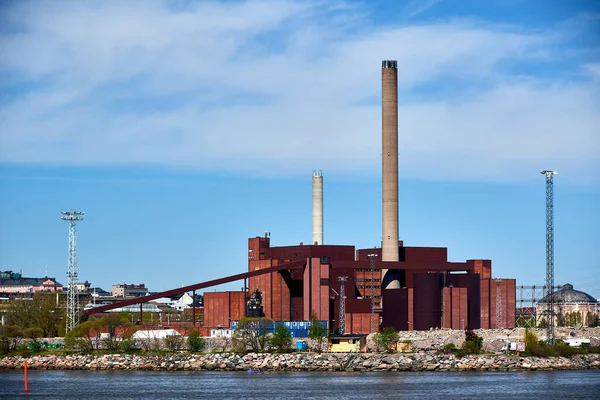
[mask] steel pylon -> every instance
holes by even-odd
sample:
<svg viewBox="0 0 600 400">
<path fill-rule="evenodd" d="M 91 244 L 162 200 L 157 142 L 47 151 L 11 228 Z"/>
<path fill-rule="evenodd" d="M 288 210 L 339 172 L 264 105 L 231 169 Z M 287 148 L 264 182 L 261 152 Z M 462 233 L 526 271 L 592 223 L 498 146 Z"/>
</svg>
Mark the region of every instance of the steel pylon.
<svg viewBox="0 0 600 400">
<path fill-rule="evenodd" d="M 67 307 L 66 330 L 68 332 L 79 323 L 79 309 L 78 292 L 76 286 L 78 278 L 78 272 L 76 248 L 76 222 L 84 220 L 83 219 L 84 212 L 80 212 L 73 210 L 61 212 L 62 216 L 61 219 L 67 221 L 69 224 L 69 240 L 68 263 L 68 268 L 67 277 L 68 281 L 67 298 Z"/>
<path fill-rule="evenodd" d="M 553 206 L 553 176 L 557 174 L 555 171 L 546 170 L 541 172 L 546 177 L 546 287 L 550 296 L 548 304 L 549 308 L 549 314 L 547 330 L 547 342 L 553 345 L 554 341 L 555 314 L 554 305 L 554 296 L 552 290 L 554 286 L 554 224 L 553 219 L 554 215 Z"/>
</svg>

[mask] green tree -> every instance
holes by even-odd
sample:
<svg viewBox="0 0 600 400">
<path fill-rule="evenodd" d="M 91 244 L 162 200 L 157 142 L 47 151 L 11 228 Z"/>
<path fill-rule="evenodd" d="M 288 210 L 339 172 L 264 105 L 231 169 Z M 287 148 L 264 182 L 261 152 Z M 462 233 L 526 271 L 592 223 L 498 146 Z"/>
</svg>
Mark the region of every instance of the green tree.
<svg viewBox="0 0 600 400">
<path fill-rule="evenodd" d="M 328 335 L 328 331 L 327 327 L 318 320 L 317 314 L 315 310 L 312 310 L 310 314 L 310 325 L 308 335 L 309 339 L 315 342 L 315 349 L 318 353 L 322 351 L 322 346 L 323 342 Z"/>
<path fill-rule="evenodd" d="M 274 332 L 271 338 L 272 345 L 276 348 L 278 352 L 281 352 L 290 350 L 293 342 L 291 333 L 288 330 L 282 323 L 278 323 L 275 328 Z"/>
<path fill-rule="evenodd" d="M 183 336 L 179 335 L 167 335 L 164 340 L 165 346 L 168 350 L 173 351 L 180 350 L 183 346 L 184 340 Z"/>
<path fill-rule="evenodd" d="M 586 318 L 586 326 L 590 327 L 594 327 L 598 326 L 598 315 L 594 313 L 587 313 Z"/>
<path fill-rule="evenodd" d="M 206 346 L 206 343 L 204 339 L 199 334 L 197 330 L 193 329 L 194 330 L 191 330 L 188 336 L 188 345 L 190 350 L 194 352 L 200 352 L 204 350 Z"/>
<path fill-rule="evenodd" d="M 379 351 L 383 351 L 391 353 L 395 351 L 399 338 L 398 333 L 395 328 L 391 327 L 384 327 L 381 332 L 374 333 L 374 340 L 376 344 Z"/>
<path fill-rule="evenodd" d="M 478 336 L 469 326 L 465 330 L 465 342 L 462 343 L 461 349 L 463 354 L 477 354 L 481 351 L 483 340 L 483 338 Z"/>
<path fill-rule="evenodd" d="M 255 318 L 245 317 L 239 320 L 238 326 L 234 334 L 234 340 L 239 344 L 238 348 L 241 350 L 249 349 L 255 352 L 264 352 L 268 347 L 270 340 L 268 332 L 269 328 L 273 324 L 273 320 L 266 318 Z"/>
<path fill-rule="evenodd" d="M 98 328 L 108 332 L 108 336 L 102 339 L 102 344 L 103 348 L 112 351 L 116 351 L 120 349 L 121 345 L 116 335 L 116 331 L 117 327 L 124 327 L 126 328 L 130 326 L 130 321 L 126 313 L 109 313 L 108 315 L 98 320 Z"/>
<path fill-rule="evenodd" d="M 21 343 L 23 336 L 23 330 L 21 326 L 15 325 L 0 325 L 0 354 L 5 354 L 9 352 L 17 349 Z"/>
<path fill-rule="evenodd" d="M 8 324 L 19 325 L 24 329 L 31 328 L 42 328 L 44 337 L 53 337 L 58 336 L 65 318 L 64 304 L 57 300 L 57 294 L 53 293 L 35 293 L 31 299 L 22 297 L 18 297 L 11 300 L 5 309 L 5 316 Z"/>
<path fill-rule="evenodd" d="M 99 345 L 98 337 L 103 327 L 102 321 L 95 319 L 91 319 L 79 324 L 69 331 L 65 337 L 65 346 L 72 349 L 76 348 L 86 354 L 98 349 Z"/>
<path fill-rule="evenodd" d="M 35 339 L 43 337 L 44 333 L 44 331 L 40 328 L 27 328 L 23 330 L 23 336 L 26 338 L 32 339 L 36 340 Z"/>
</svg>

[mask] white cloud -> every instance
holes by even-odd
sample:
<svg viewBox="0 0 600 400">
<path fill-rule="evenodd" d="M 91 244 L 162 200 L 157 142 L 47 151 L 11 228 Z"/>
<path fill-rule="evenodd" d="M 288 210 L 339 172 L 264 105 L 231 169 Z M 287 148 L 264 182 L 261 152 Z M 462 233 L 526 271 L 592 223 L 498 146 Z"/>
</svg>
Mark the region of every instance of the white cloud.
<svg viewBox="0 0 600 400">
<path fill-rule="evenodd" d="M 380 110 L 377 101 L 380 91 L 380 60 L 399 59 L 401 162 L 403 176 L 418 178 L 481 179 L 528 179 L 530 172 L 549 167 L 586 181 L 593 179 L 592 167 L 597 167 L 599 119 L 598 81 L 555 81 L 506 75 L 499 64 L 521 60 L 536 61 L 556 35 L 531 34 L 515 28 L 487 26 L 462 21 L 379 28 L 361 28 L 361 11 L 341 3 L 324 12 L 320 3 L 274 1 L 238 3 L 199 2 L 180 10 L 167 9 L 162 2 L 146 2 L 144 8 L 133 2 L 81 3 L 75 7 L 19 7 L 11 11 L 13 20 L 23 25 L 18 34 L 4 35 L 0 40 L 3 59 L 0 70 L 11 72 L 28 89 L 0 108 L 0 162 L 103 164 L 146 164 L 258 174 L 297 174 L 317 168 L 354 174 L 378 172 L 380 147 Z M 422 88 L 456 82 L 456 88 L 437 97 L 423 94 Z"/>
</svg>

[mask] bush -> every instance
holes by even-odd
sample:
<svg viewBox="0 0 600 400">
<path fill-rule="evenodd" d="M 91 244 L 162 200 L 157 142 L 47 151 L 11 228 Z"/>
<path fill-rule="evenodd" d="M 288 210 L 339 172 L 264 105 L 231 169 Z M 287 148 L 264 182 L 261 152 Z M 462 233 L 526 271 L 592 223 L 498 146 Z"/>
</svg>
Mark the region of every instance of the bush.
<svg viewBox="0 0 600 400">
<path fill-rule="evenodd" d="M 465 342 L 461 345 L 461 349 L 457 352 L 459 356 L 463 356 L 469 354 L 480 354 L 481 350 L 483 339 L 476 334 L 469 326 L 465 330 Z"/>
<path fill-rule="evenodd" d="M 524 355 L 539 357 L 547 357 L 556 356 L 556 353 L 553 347 L 540 342 L 525 349 Z"/>
<path fill-rule="evenodd" d="M 121 345 L 118 339 L 119 338 L 117 338 L 113 336 L 109 336 L 102 339 L 102 347 L 107 350 L 112 351 L 116 351 L 120 349 Z"/>
<path fill-rule="evenodd" d="M 456 352 L 457 348 L 456 347 L 453 343 L 448 343 L 443 346 L 443 352 L 445 353 L 449 353 Z"/>
<path fill-rule="evenodd" d="M 31 327 L 33 328 L 28 328 L 23 330 L 23 335 L 25 338 L 36 339 L 42 337 L 43 337 L 44 333 L 43 329 L 35 327 Z"/>
<path fill-rule="evenodd" d="M 459 355 L 478 354 L 480 353 L 480 348 L 477 342 L 469 340 L 464 342 L 463 343 L 459 352 L 458 351 Z"/>
<path fill-rule="evenodd" d="M 21 344 L 23 333 L 22 328 L 17 325 L 7 325 L 3 326 L 0 326 L 0 354 L 5 354 L 9 352 L 17 349 Z"/>
<path fill-rule="evenodd" d="M 249 349 L 254 352 L 263 352 L 267 350 L 270 344 L 270 336 L 268 333 L 269 327 L 273 324 L 273 320 L 266 318 L 257 318 L 243 317 L 239 322 L 233 338 L 235 342 L 241 342 L 235 344 L 234 348 L 241 350 Z"/>
<path fill-rule="evenodd" d="M 587 348 L 587 352 L 590 353 L 600 354 L 600 346 L 592 346 Z"/>
<path fill-rule="evenodd" d="M 557 354 L 562 357 L 571 357 L 581 352 L 581 350 L 577 348 L 571 347 L 566 343 L 561 340 L 557 340 L 554 345 L 554 349 Z"/>
<path fill-rule="evenodd" d="M 284 352 L 290 350 L 293 342 L 291 333 L 288 330 L 283 324 L 280 323 L 276 325 L 275 330 L 271 338 L 271 344 L 276 348 L 278 352 Z"/>
<path fill-rule="evenodd" d="M 482 346 L 483 340 L 483 338 L 479 337 L 469 326 L 465 331 L 465 341 L 468 342 L 472 342 L 475 344 L 473 345 L 468 345 L 471 346 L 475 346 L 479 352 Z"/>
<path fill-rule="evenodd" d="M 135 340 L 131 339 L 123 339 L 120 343 L 121 350 L 126 353 L 131 353 L 136 351 L 139 350 L 139 349 L 136 344 Z"/>
<path fill-rule="evenodd" d="M 206 342 L 205 342 L 204 338 L 200 337 L 199 333 L 195 330 L 193 330 L 193 331 L 189 333 L 188 339 L 188 343 L 189 349 L 193 352 L 200 352 L 204 350 L 206 346 Z"/>
<path fill-rule="evenodd" d="M 392 327 L 386 327 L 380 332 L 374 334 L 374 340 L 377 346 L 379 351 L 384 351 L 390 353 L 394 352 L 399 339 L 397 331 Z"/>
<path fill-rule="evenodd" d="M 168 350 L 173 351 L 180 350 L 183 346 L 184 339 L 183 336 L 177 335 L 168 335 L 164 340 L 165 346 Z"/>
<path fill-rule="evenodd" d="M 315 350 L 319 353 L 322 351 L 322 347 L 324 340 L 328 335 L 328 331 L 327 327 L 320 322 L 317 315 L 315 310 L 313 309 L 310 314 L 310 325 L 308 334 L 308 338 L 314 343 Z"/>
<path fill-rule="evenodd" d="M 525 342 L 526 346 L 526 348 L 530 346 L 534 346 L 538 344 L 539 340 L 537 334 L 533 331 L 528 330 L 530 329 L 526 329 L 524 335 L 523 341 Z"/>
</svg>

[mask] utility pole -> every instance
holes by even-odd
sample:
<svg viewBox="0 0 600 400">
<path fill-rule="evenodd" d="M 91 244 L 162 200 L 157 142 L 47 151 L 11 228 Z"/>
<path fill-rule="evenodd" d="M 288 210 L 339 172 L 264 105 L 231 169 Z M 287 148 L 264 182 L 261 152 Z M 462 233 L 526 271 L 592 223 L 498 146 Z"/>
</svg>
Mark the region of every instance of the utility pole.
<svg viewBox="0 0 600 400">
<path fill-rule="evenodd" d="M 341 335 L 345 334 L 345 283 L 349 276 L 340 276 L 337 278 L 340 283 L 340 290 L 339 321 L 339 331 Z"/>
<path fill-rule="evenodd" d="M 554 306 L 554 296 L 552 291 L 554 286 L 554 227 L 553 218 L 554 214 L 553 209 L 553 176 L 558 173 L 555 171 L 545 170 L 540 173 L 545 176 L 546 180 L 546 286 L 549 296 L 549 319 L 547 329 L 547 341 L 550 345 L 554 343 L 554 327 L 555 323 L 554 318 L 555 313 Z"/>
<path fill-rule="evenodd" d="M 496 293 L 496 324 L 496 328 L 501 328 L 502 322 L 502 312 L 501 291 L 501 279 L 496 279 L 497 286 Z"/>
<path fill-rule="evenodd" d="M 371 333 L 376 332 L 376 326 L 377 326 L 375 318 L 376 317 L 375 312 L 375 259 L 377 256 L 377 254 L 368 254 L 369 260 L 370 260 L 371 280 L 370 284 L 371 286 L 371 322 L 370 331 Z"/>
<path fill-rule="evenodd" d="M 68 280 L 67 303 L 66 333 L 68 332 L 79 323 L 79 309 L 78 294 L 76 286 L 78 275 L 76 248 L 76 222 L 84 220 L 83 219 L 84 212 L 79 212 L 72 209 L 69 211 L 61 212 L 62 216 L 61 219 L 67 221 L 69 224 L 69 241 L 68 264 L 68 269 L 67 276 Z"/>
</svg>

